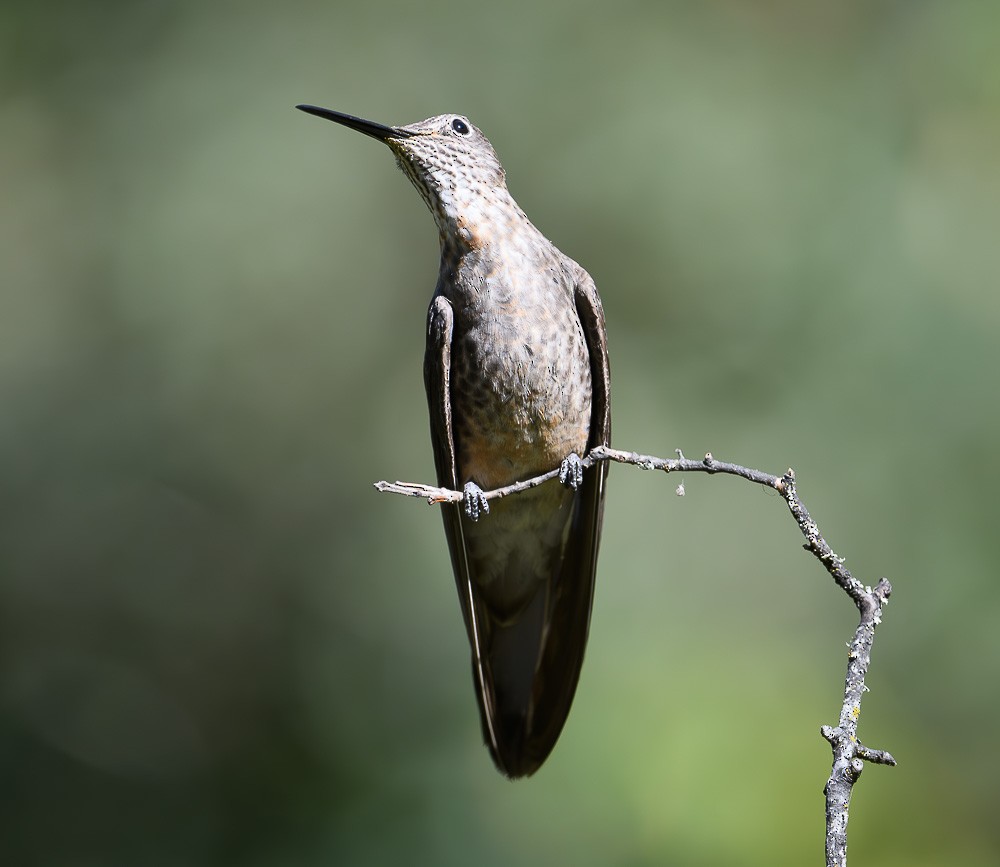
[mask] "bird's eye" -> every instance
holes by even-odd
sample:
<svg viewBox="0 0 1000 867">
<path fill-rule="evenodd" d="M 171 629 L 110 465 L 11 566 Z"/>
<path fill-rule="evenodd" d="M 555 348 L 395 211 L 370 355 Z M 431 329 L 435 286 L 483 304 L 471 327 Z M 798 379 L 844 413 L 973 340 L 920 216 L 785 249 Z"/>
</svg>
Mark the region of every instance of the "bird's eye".
<svg viewBox="0 0 1000 867">
<path fill-rule="evenodd" d="M 464 136 L 470 133 L 469 126 L 462 120 L 458 118 L 453 120 L 451 125 L 454 131 L 459 134 Z"/>
</svg>

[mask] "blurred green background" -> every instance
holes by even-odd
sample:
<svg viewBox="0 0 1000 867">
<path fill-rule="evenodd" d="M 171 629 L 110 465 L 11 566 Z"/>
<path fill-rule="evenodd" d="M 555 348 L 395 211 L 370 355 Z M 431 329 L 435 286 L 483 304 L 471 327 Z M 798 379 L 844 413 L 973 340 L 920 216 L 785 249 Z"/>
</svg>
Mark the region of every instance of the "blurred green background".
<svg viewBox="0 0 1000 867">
<path fill-rule="evenodd" d="M 779 497 L 729 478 L 674 479 L 613 467 L 589 654 L 573 711 L 555 753 L 534 779 L 513 784 L 498 776 L 481 743 L 465 638 L 439 518 L 432 507 L 372 492 L 374 479 L 433 479 L 421 370 L 425 316 L 439 257 L 432 218 L 382 145 L 292 109 L 308 101 L 393 124 L 451 111 L 466 113 L 494 140 L 518 202 L 552 241 L 591 271 L 604 298 L 611 347 L 616 445 L 670 456 L 677 447 L 775 471 L 796 468 L 801 493 L 829 540 L 863 581 L 889 576 L 896 590 L 877 640 L 860 735 L 900 759 L 898 769 L 869 768 L 855 791 L 850 836 L 853 865 L 996 865 L 1000 859 L 996 801 L 1000 612 L 994 547 L 1000 345 L 1000 5 L 976 2 L 769 2 L 245 3 L 141 2 L 3 4 L 0 24 L 0 861 L 6 865 L 737 865 L 822 863 L 823 786 L 831 758 L 818 726 L 836 721 L 855 610 L 808 555 Z"/>
</svg>

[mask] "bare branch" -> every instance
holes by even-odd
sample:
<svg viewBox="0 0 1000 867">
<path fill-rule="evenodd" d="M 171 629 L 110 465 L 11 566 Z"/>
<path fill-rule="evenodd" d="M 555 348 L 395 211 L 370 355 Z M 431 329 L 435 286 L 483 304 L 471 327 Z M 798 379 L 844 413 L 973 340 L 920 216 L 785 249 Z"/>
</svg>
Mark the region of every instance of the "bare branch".
<svg viewBox="0 0 1000 867">
<path fill-rule="evenodd" d="M 666 472 L 696 472 L 733 475 L 773 489 L 781 494 L 807 542 L 803 547 L 817 558 L 834 580 L 850 597 L 860 612 L 860 622 L 850 643 L 843 701 L 838 726 L 821 726 L 821 734 L 831 745 L 833 753 L 832 772 L 824 788 L 826 799 L 826 867 L 846 867 L 848 811 L 852 789 L 866 763 L 895 765 L 896 761 L 888 751 L 866 748 L 857 739 L 858 721 L 875 631 L 892 590 L 889 580 L 881 578 L 873 590 L 855 578 L 825 540 L 797 493 L 794 471 L 790 468 L 781 477 L 716 459 L 709 452 L 700 460 L 689 460 L 677 449 L 677 458 L 667 459 L 599 446 L 581 460 L 586 469 L 604 460 L 633 465 L 641 469 Z M 382 481 L 375 484 L 376 490 L 426 499 L 430 503 L 461 503 L 464 492 L 418 484 Z M 498 499 L 528 490 L 560 476 L 558 468 L 538 476 L 484 493 L 486 500 Z"/>
</svg>

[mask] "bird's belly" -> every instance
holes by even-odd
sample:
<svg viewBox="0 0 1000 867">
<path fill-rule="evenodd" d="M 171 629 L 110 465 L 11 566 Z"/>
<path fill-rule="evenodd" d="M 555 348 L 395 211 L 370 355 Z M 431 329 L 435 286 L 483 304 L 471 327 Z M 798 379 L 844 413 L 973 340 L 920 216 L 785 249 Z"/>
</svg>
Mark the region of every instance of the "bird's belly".
<svg viewBox="0 0 1000 867">
<path fill-rule="evenodd" d="M 463 519 L 463 530 L 470 567 L 470 575 L 496 618 L 503 621 L 515 618 L 531 601 L 542 587 L 558 573 L 572 514 L 574 492 L 554 480 L 515 497 L 493 501 L 489 515 L 476 522 Z"/>
</svg>

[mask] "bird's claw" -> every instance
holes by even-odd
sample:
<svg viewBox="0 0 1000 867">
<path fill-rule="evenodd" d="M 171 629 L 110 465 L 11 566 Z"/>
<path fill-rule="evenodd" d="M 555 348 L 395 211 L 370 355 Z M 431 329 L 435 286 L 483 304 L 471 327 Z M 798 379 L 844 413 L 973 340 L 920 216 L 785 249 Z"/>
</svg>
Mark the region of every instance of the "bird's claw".
<svg viewBox="0 0 1000 867">
<path fill-rule="evenodd" d="M 478 521 L 481 514 L 488 514 L 490 510 L 488 501 L 483 490 L 476 484 L 470 481 L 465 484 L 463 491 L 463 500 L 464 510 L 467 516 L 473 521 Z"/>
<path fill-rule="evenodd" d="M 561 462 L 559 474 L 559 479 L 560 483 L 574 490 L 579 489 L 583 482 L 583 464 L 581 458 L 575 453 L 571 453 Z"/>
</svg>

